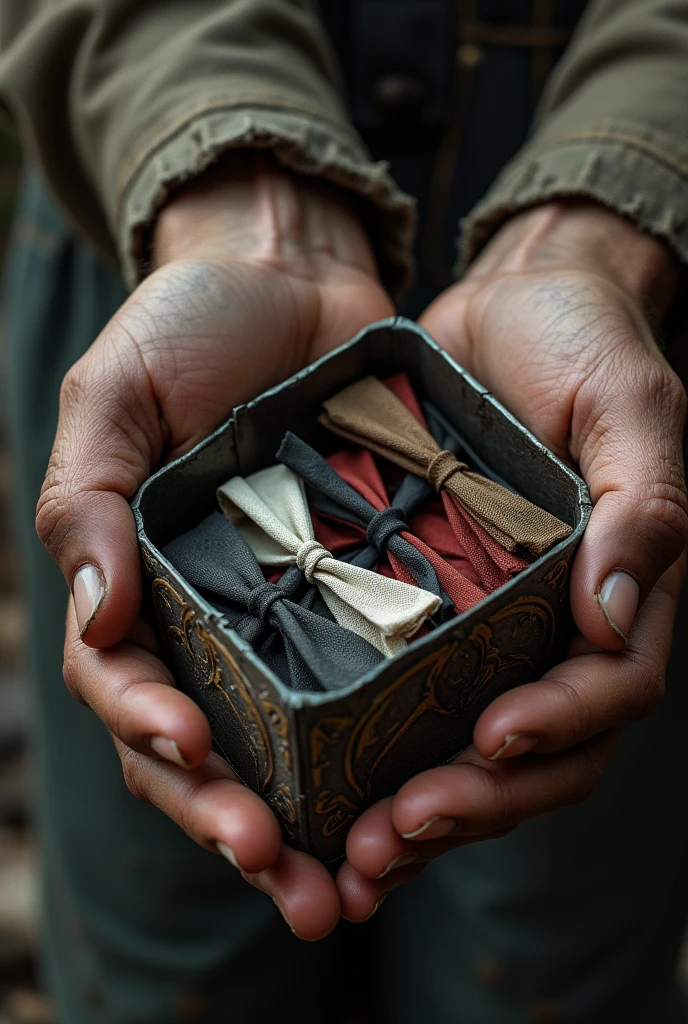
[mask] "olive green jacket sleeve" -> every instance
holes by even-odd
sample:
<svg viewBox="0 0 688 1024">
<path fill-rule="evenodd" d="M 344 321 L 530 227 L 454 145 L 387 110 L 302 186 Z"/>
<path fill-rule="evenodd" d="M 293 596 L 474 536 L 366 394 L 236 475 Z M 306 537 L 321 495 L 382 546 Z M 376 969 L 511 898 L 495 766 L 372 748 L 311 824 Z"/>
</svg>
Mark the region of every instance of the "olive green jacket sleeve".
<svg viewBox="0 0 688 1024">
<path fill-rule="evenodd" d="M 413 202 L 396 188 L 384 164 L 373 162 L 346 117 L 333 60 L 313 0 L 3 0 L 0 21 L 0 95 L 18 127 L 31 158 L 38 161 L 55 196 L 80 231 L 101 251 L 117 259 L 132 287 L 146 269 L 149 228 L 157 210 L 173 187 L 199 172 L 225 150 L 235 147 L 269 147 L 288 168 L 328 178 L 361 197 L 361 204 L 385 282 L 395 292 L 409 281 L 414 227 Z"/>
<path fill-rule="evenodd" d="M 460 269 L 466 266 L 505 219 L 515 211 L 559 196 L 589 196 L 633 220 L 640 228 L 664 239 L 683 262 L 688 262 L 688 0 L 592 0 L 566 52 L 547 83 L 531 140 L 505 168 L 487 195 L 464 222 L 460 256 Z"/>
</svg>

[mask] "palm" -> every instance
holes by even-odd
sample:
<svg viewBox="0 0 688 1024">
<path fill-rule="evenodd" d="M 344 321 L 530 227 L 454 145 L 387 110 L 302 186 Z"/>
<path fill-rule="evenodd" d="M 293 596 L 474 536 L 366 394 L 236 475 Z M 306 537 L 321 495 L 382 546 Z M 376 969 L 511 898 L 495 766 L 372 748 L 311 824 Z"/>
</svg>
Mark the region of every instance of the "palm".
<svg viewBox="0 0 688 1024">
<path fill-rule="evenodd" d="M 106 330 L 101 341 L 117 347 L 119 360 L 131 356 L 150 385 L 165 424 L 167 453 L 173 457 L 202 439 L 230 413 L 234 405 L 253 397 L 346 340 L 371 321 L 391 314 L 391 302 L 377 281 L 359 269 L 322 257 L 286 269 L 259 262 L 234 262 L 180 261 L 163 266 L 140 287 Z"/>
<path fill-rule="evenodd" d="M 510 275 L 491 279 L 485 283 L 466 282 L 445 293 L 425 314 L 423 322 L 442 344 L 544 442 L 562 458 L 569 459 L 575 400 L 590 368 L 591 335 L 612 332 L 611 316 L 619 313 L 612 302 L 605 302 L 604 292 L 612 289 L 580 274 L 563 272 L 559 274 Z M 606 358 L 613 358 L 613 347 L 606 345 Z"/>
</svg>

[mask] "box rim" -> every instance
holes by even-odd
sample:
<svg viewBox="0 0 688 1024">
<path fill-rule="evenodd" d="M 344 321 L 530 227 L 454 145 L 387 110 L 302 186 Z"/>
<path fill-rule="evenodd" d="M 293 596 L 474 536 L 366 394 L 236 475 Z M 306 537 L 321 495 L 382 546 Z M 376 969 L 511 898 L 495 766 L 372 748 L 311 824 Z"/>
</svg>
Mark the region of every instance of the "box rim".
<svg viewBox="0 0 688 1024">
<path fill-rule="evenodd" d="M 577 491 L 580 518 L 570 535 L 551 548 L 499 589 L 499 593 L 506 595 L 547 562 L 577 544 L 588 523 L 592 506 L 585 481 L 553 453 L 498 400 L 431 337 L 420 325 L 403 316 L 393 316 L 369 324 L 348 341 L 322 356 L 290 377 L 263 392 L 258 396 L 233 408 L 231 415 L 209 435 L 184 454 L 159 469 L 140 486 L 131 503 L 139 542 L 182 587 L 192 592 L 195 601 L 208 621 L 214 622 L 242 654 L 247 657 L 275 688 L 285 704 L 295 711 L 305 707 L 321 707 L 356 693 L 375 680 L 378 674 L 392 664 L 408 655 L 409 648 L 384 661 L 344 688 L 323 692 L 297 691 L 287 686 L 262 660 L 252 647 L 231 628 L 222 614 L 195 590 L 167 560 L 147 535 L 140 506 L 146 491 L 153 483 L 183 462 L 187 462 L 234 427 L 239 410 L 249 410 L 271 396 L 311 375 L 322 365 L 359 343 L 362 337 L 377 329 L 404 330 L 417 335 L 476 391 L 512 424 L 525 434 L 536 448 L 574 483 Z M 467 611 L 460 613 L 425 636 L 412 642 L 414 651 L 420 651 L 439 637 L 470 621 L 471 617 L 478 614 L 485 602 L 493 599 L 495 591 Z"/>
</svg>

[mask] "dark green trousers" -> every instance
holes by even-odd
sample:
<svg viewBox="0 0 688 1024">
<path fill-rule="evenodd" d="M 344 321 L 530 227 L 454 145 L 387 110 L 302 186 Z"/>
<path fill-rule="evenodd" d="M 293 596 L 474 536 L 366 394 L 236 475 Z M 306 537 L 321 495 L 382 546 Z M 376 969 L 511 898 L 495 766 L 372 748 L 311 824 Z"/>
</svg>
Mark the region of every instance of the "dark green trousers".
<svg viewBox="0 0 688 1024">
<path fill-rule="evenodd" d="M 249 888 L 224 860 L 202 851 L 155 809 L 138 803 L 125 789 L 116 755 L 100 721 L 72 700 L 60 677 L 66 586 L 33 533 L 33 512 L 55 431 L 59 383 L 66 370 L 85 350 L 126 295 L 121 282 L 73 237 L 34 178 L 25 187 L 6 279 L 7 393 L 18 468 L 17 517 L 30 619 L 29 644 L 45 903 L 45 966 L 62 1024 L 172 1024 L 176 1021 L 252 1024 L 283 1019 L 287 1008 L 305 1024 L 329 1024 L 346 1003 L 365 1002 L 373 1020 L 405 1024 L 511 1024 L 565 1021 L 580 1024 L 663 1024 L 682 1020 L 672 979 L 688 904 L 688 864 L 686 607 L 682 612 L 666 702 L 651 718 L 626 731 L 601 787 L 586 804 L 525 825 L 505 839 L 466 848 L 432 865 L 418 881 L 393 895 L 370 925 L 341 927 L 324 944 L 306 945 L 293 938 L 266 897 Z"/>
</svg>

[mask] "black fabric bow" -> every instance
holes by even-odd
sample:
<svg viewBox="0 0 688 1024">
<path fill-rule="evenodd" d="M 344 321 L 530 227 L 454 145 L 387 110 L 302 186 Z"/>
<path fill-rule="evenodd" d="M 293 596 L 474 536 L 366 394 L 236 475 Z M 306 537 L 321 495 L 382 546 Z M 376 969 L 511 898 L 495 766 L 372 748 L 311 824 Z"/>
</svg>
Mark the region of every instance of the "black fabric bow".
<svg viewBox="0 0 688 1024">
<path fill-rule="evenodd" d="M 275 584 L 267 582 L 252 551 L 236 528 L 219 512 L 214 512 L 196 527 L 172 541 L 163 549 L 163 553 L 175 569 L 225 616 L 229 624 L 285 683 L 298 690 L 336 690 L 351 684 L 380 662 L 384 656 L 362 638 L 334 622 L 316 588 L 305 584 L 303 573 L 295 566 L 290 566 Z"/>
<path fill-rule="evenodd" d="M 399 534 L 408 530 L 407 521 L 433 491 L 426 481 L 410 473 L 405 476 L 394 498 L 394 505 L 379 511 L 343 479 L 320 454 L 291 432 L 287 432 L 275 457 L 305 480 L 310 507 L 330 516 L 356 525 L 365 530 L 367 544 L 345 557 L 348 562 L 372 570 L 388 548 L 409 571 L 419 587 L 441 597 L 442 604 L 434 616 L 439 622 L 455 615 L 454 605 L 441 588 L 434 568 L 419 550 Z"/>
</svg>

